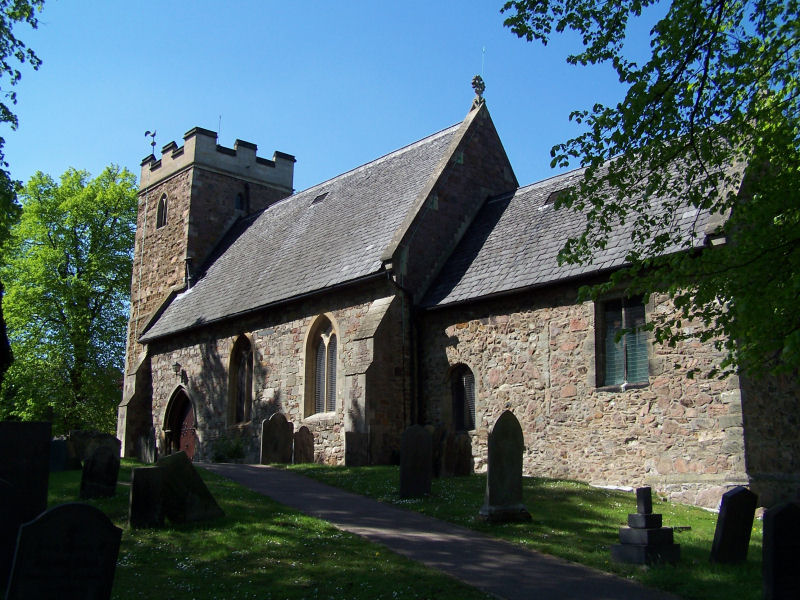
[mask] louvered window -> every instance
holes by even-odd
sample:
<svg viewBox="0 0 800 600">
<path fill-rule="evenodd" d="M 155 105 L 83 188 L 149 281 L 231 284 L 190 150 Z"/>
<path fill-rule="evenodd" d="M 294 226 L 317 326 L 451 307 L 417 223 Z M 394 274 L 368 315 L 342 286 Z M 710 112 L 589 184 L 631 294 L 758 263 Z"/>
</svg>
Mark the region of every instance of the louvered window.
<svg viewBox="0 0 800 600">
<path fill-rule="evenodd" d="M 646 331 L 642 329 L 645 324 L 645 309 L 640 299 L 627 299 L 606 302 L 603 309 L 601 329 L 602 337 L 599 371 L 603 378 L 598 384 L 603 386 L 620 385 L 624 383 L 648 383 L 649 374 Z M 621 330 L 627 331 L 620 335 Z"/>
<path fill-rule="evenodd" d="M 332 328 L 331 324 L 327 321 L 319 328 L 313 339 L 315 344 L 313 359 L 314 371 L 311 375 L 313 383 L 313 396 L 314 402 L 313 413 L 330 412 L 336 411 L 337 337 Z"/>
<path fill-rule="evenodd" d="M 452 398 L 452 406 L 453 424 L 456 431 L 467 431 L 475 428 L 475 401 L 474 376 L 471 370 L 465 365 L 458 365 L 453 371 L 451 376 Z"/>
</svg>

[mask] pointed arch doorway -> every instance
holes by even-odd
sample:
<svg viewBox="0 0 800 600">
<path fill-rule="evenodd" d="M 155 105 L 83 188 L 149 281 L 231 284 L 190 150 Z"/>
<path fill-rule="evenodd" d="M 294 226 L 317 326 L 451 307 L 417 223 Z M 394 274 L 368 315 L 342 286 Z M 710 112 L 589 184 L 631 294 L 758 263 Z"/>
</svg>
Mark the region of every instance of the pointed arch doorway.
<svg viewBox="0 0 800 600">
<path fill-rule="evenodd" d="M 192 461 L 196 451 L 197 441 L 194 409 L 191 401 L 183 388 L 178 388 L 173 394 L 166 412 L 166 429 L 165 427 L 167 453 L 171 454 L 183 450 Z"/>
</svg>

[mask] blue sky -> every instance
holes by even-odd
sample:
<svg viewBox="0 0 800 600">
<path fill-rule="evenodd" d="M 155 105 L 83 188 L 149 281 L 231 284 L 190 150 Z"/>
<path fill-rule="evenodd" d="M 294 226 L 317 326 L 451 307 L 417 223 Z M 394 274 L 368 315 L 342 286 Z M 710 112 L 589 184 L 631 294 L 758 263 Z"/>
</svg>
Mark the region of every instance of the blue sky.
<svg viewBox="0 0 800 600">
<path fill-rule="evenodd" d="M 181 146 L 183 134 L 196 125 L 219 132 L 219 143 L 231 147 L 237 138 L 257 144 L 259 156 L 269 158 L 276 149 L 296 156 L 295 189 L 301 190 L 463 120 L 472 100 L 471 78 L 483 71 L 488 106 L 521 185 L 551 176 L 549 148 L 579 131 L 567 120 L 571 110 L 618 100 L 623 93 L 609 67 L 572 67 L 564 60 L 575 38 L 556 38 L 546 47 L 519 39 L 503 26 L 502 0 L 422 2 L 346 1 L 337 2 L 209 1 L 196 0 L 72 2 L 48 0 L 36 31 L 20 26 L 15 31 L 44 61 L 39 71 L 25 70 L 17 89 L 19 130 L 3 130 L 11 177 L 25 181 L 38 169 L 57 177 L 70 166 L 97 174 L 111 162 L 131 169 L 138 179 L 141 159 L 151 151 L 145 130 L 157 130 L 157 158 L 162 146 L 173 140 Z"/>
</svg>

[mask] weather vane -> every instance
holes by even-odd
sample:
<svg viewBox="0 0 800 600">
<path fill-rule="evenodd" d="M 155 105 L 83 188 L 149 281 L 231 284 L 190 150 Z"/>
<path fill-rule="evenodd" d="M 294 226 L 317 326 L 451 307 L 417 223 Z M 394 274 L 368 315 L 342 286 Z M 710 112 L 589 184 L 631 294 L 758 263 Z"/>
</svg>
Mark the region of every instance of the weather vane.
<svg viewBox="0 0 800 600">
<path fill-rule="evenodd" d="M 151 152 L 154 156 L 155 152 L 156 142 L 155 140 L 156 132 L 155 130 L 151 132 L 149 130 L 144 133 L 145 137 L 151 137 L 151 142 L 150 144 L 152 148 L 152 152 Z"/>
</svg>

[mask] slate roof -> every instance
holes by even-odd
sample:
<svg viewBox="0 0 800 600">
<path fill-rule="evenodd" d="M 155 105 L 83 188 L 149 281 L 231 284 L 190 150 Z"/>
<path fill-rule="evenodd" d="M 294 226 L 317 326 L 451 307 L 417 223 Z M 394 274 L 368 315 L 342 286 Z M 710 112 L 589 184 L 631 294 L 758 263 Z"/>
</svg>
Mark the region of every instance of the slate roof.
<svg viewBox="0 0 800 600">
<path fill-rule="evenodd" d="M 594 257 L 593 263 L 586 265 L 558 265 L 557 254 L 569 237 L 580 233 L 585 226 L 585 218 L 566 208 L 555 210 L 548 198 L 555 192 L 577 185 L 583 176 L 582 168 L 519 189 L 512 193 L 487 200 L 421 303 L 428 308 L 473 300 L 478 298 L 547 284 L 623 266 L 627 252 L 631 249 L 631 225 L 616 227 L 611 234 L 606 248 Z M 697 242 L 702 244 L 708 216 L 688 208 L 675 216 L 685 235 L 698 231 Z"/>
<path fill-rule="evenodd" d="M 376 273 L 383 267 L 380 257 L 459 131 L 460 123 L 330 180 L 298 193 L 269 207 L 256 217 L 239 225 L 240 232 L 234 231 L 223 244 L 224 248 L 192 289 L 177 295 L 140 339 L 144 342 L 195 326 L 220 320 Z"/>
</svg>

